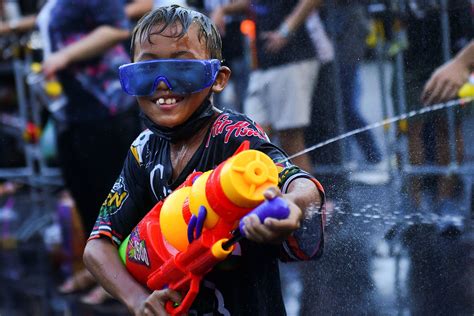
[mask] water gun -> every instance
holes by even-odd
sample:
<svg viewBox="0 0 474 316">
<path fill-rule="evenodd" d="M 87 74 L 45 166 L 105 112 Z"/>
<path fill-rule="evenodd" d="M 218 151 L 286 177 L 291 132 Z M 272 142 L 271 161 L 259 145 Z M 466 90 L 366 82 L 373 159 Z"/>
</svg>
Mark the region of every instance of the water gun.
<svg viewBox="0 0 474 316">
<path fill-rule="evenodd" d="M 271 158 L 259 151 L 249 149 L 249 143 L 245 141 L 230 158 L 220 164 L 213 170 L 192 173 L 181 186 L 174 191 L 163 201 L 158 203 L 138 224 L 120 246 L 119 254 L 129 273 L 139 282 L 154 291 L 168 287 L 181 293 L 183 298 L 179 306 L 168 301 L 165 306 L 170 315 L 180 315 L 187 312 L 199 291 L 200 280 L 218 263 L 226 259 L 233 250 L 235 243 L 245 236 L 241 219 L 251 212 L 257 215 L 262 223 L 267 216 L 279 219 L 288 218 L 289 210 L 287 203 L 279 197 L 266 202 L 262 193 L 270 187 L 278 185 L 278 171 Z"/>
</svg>

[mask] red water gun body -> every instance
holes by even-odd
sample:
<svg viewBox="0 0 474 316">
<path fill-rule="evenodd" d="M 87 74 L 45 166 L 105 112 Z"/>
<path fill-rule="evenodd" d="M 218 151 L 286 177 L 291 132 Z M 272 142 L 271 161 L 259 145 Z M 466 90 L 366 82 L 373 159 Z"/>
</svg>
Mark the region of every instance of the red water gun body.
<svg viewBox="0 0 474 316">
<path fill-rule="evenodd" d="M 248 149 L 248 143 L 244 143 L 233 156 L 222 163 L 214 170 L 192 173 L 185 182 L 163 201 L 158 203 L 140 222 L 120 247 L 120 255 L 128 270 L 136 280 L 153 290 L 159 290 L 167 287 L 179 291 L 183 296 L 183 300 L 179 306 L 174 306 L 172 302 L 167 302 L 166 307 L 168 312 L 173 315 L 179 315 L 187 312 L 199 291 L 200 280 L 218 263 L 226 258 L 233 251 L 233 244 L 243 236 L 242 226 L 239 229 L 239 221 L 250 212 L 257 214 L 262 222 L 267 217 L 286 218 L 290 212 L 286 203 L 281 197 L 266 202 L 262 194 L 267 188 L 278 184 L 278 171 L 272 160 L 262 152 Z"/>
</svg>

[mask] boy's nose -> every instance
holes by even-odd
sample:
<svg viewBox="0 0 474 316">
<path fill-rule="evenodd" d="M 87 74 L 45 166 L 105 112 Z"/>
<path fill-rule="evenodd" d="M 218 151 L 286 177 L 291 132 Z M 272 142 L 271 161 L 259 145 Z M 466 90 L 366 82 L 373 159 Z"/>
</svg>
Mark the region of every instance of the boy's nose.
<svg viewBox="0 0 474 316">
<path fill-rule="evenodd" d="M 171 88 L 169 84 L 165 78 L 159 78 L 158 80 L 158 84 L 156 89 L 161 90 L 171 90 Z"/>
</svg>

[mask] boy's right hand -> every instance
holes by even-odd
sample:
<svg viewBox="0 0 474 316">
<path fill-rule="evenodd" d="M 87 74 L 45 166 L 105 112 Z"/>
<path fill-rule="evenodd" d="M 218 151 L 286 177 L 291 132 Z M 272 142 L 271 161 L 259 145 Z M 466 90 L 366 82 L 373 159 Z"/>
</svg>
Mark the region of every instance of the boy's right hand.
<svg viewBox="0 0 474 316">
<path fill-rule="evenodd" d="M 257 215 L 253 214 L 247 216 L 243 218 L 244 224 L 243 228 L 246 238 L 253 241 L 261 243 L 267 243 L 278 244 L 286 240 L 291 233 L 299 228 L 303 215 L 302 210 L 292 201 L 286 198 L 277 187 L 271 187 L 264 192 L 264 195 L 267 200 L 271 200 L 277 197 L 283 198 L 287 203 L 290 211 L 288 217 L 285 219 L 280 220 L 268 217 L 262 223 Z"/>
<path fill-rule="evenodd" d="M 165 316 L 169 315 L 166 310 L 165 305 L 167 301 L 171 301 L 177 303 L 181 303 L 182 299 L 180 294 L 174 290 L 168 289 L 164 289 L 162 290 L 156 290 L 147 297 L 146 299 L 138 308 L 134 313 L 137 316 Z"/>
</svg>

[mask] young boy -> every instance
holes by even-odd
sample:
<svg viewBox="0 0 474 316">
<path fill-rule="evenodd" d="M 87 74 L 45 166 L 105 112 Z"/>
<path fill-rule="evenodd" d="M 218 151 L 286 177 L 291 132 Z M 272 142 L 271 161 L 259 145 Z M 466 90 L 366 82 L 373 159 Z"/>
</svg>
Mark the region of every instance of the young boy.
<svg viewBox="0 0 474 316">
<path fill-rule="evenodd" d="M 213 107 L 211 95 L 224 89 L 231 73 L 229 68 L 220 65 L 221 53 L 221 41 L 216 28 L 207 17 L 197 12 L 177 6 L 157 8 L 139 21 L 133 33 L 131 51 L 134 62 L 121 69 L 122 85 L 125 91 L 137 97 L 147 129 L 132 144 L 121 174 L 109 195 L 110 199 L 121 196 L 112 203 L 104 202 L 84 254 L 86 265 L 99 282 L 115 297 L 125 304 L 134 315 L 166 315 L 163 305 L 167 300 L 180 301 L 178 293 L 167 289 L 152 292 L 135 281 L 118 258 L 117 247 L 151 208 L 181 184 L 192 171 L 208 171 L 232 155 L 244 140 L 250 141 L 250 147 L 264 152 L 276 162 L 282 162 L 287 156 L 269 141 L 263 131 L 244 115 L 229 111 L 220 112 Z M 277 258 L 303 260 L 317 257 L 322 253 L 323 237 L 323 222 L 321 214 L 323 191 L 318 182 L 309 174 L 288 162 L 283 162 L 278 187 L 272 188 L 263 194 L 268 200 L 281 195 L 290 205 L 290 216 L 283 220 L 267 219 L 262 224 L 257 217 L 249 216 L 244 220 L 248 239 L 242 241 L 226 262 L 226 269 L 214 268 L 201 284 L 200 293 L 192 308 L 192 314 L 233 315 L 281 315 L 285 313 L 281 294 Z"/>
</svg>

